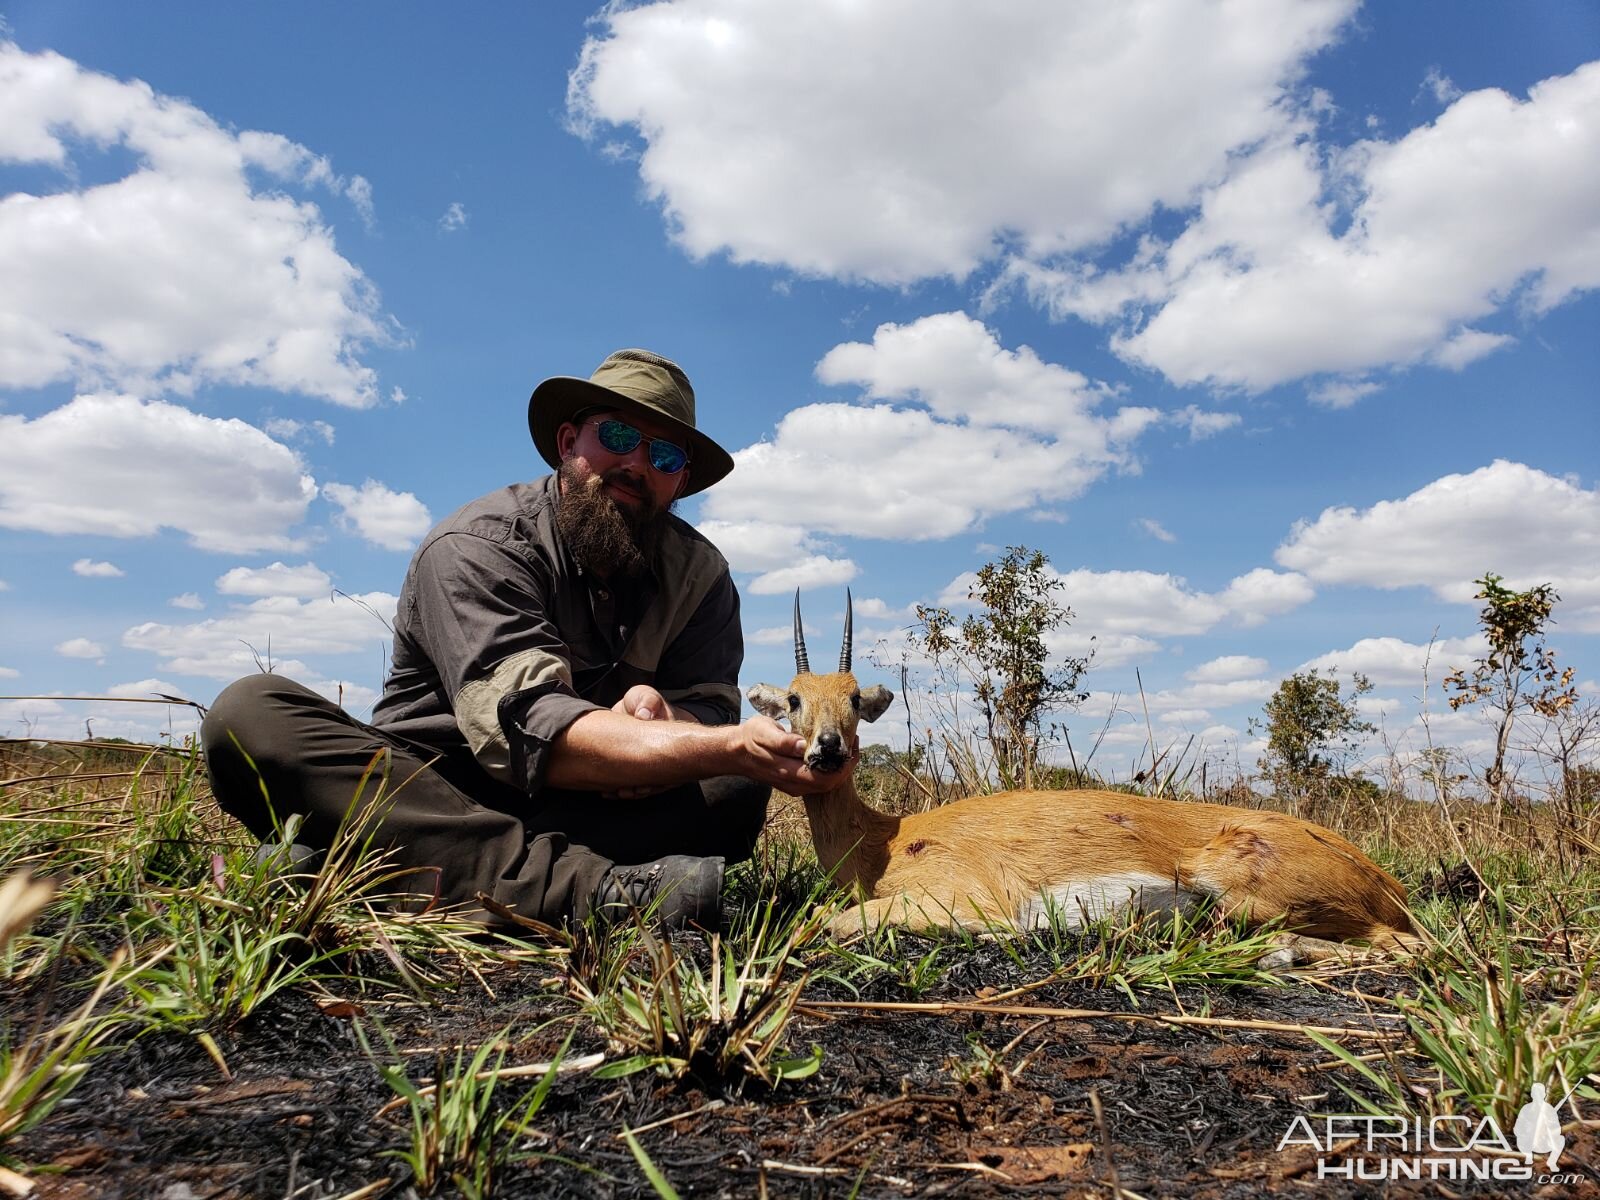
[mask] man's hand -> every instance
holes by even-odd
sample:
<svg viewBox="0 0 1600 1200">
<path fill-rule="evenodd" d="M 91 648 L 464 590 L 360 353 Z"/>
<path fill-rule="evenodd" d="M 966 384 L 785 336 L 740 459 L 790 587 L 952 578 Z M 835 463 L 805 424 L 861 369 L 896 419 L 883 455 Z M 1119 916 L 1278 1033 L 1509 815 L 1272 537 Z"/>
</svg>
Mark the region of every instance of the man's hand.
<svg viewBox="0 0 1600 1200">
<path fill-rule="evenodd" d="M 664 697 L 653 687 L 643 684 L 634 686 L 613 706 L 611 710 L 642 720 L 677 720 L 681 719 Z"/>
<path fill-rule="evenodd" d="M 793 795 L 811 795 L 833 790 L 845 782 L 857 764 L 856 748 L 839 770 L 822 775 L 804 765 L 805 741 L 765 716 L 756 716 L 741 725 L 704 726 L 690 719 L 668 720 L 638 715 L 643 706 L 656 713 L 655 703 L 668 707 L 653 689 L 632 689 L 616 709 L 597 709 L 579 717 L 557 737 L 546 776 L 547 786 L 591 791 L 626 799 L 651 795 L 676 785 L 719 775 L 743 775 Z M 650 692 L 656 702 L 645 705 L 643 692 Z"/>
<path fill-rule="evenodd" d="M 788 794 L 801 796 L 831 791 L 847 780 L 857 764 L 859 754 L 857 749 L 839 770 L 825 774 L 814 771 L 804 764 L 805 741 L 767 717 L 758 715 L 733 728 L 738 738 L 735 750 L 738 765 L 734 772 L 766 783 Z"/>
</svg>

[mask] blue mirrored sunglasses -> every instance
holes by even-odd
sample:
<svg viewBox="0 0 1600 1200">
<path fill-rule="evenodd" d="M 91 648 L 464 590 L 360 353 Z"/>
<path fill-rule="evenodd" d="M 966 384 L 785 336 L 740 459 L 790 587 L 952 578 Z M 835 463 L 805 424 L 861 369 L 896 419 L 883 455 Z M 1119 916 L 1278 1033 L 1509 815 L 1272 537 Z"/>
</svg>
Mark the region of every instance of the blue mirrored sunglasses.
<svg viewBox="0 0 1600 1200">
<path fill-rule="evenodd" d="M 649 460 L 653 468 L 664 474 L 676 474 L 688 464 L 689 456 L 685 449 L 672 442 L 657 438 L 645 438 L 641 431 L 621 420 L 612 418 L 599 420 L 596 425 L 598 437 L 603 447 L 609 452 L 620 455 L 630 453 L 643 441 L 647 443 Z"/>
</svg>

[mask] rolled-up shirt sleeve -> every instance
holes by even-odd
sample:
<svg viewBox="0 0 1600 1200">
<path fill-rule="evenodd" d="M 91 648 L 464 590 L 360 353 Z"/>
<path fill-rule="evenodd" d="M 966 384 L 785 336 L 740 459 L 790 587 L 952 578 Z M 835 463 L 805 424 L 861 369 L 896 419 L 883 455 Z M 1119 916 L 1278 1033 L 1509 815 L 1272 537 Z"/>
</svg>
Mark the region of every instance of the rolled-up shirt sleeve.
<svg viewBox="0 0 1600 1200">
<path fill-rule="evenodd" d="M 664 652 L 657 669 L 656 689 L 677 709 L 708 725 L 737 723 L 741 701 L 736 682 L 744 657 L 738 593 L 730 577 L 725 572 L 704 598 L 685 627 Z"/>
<path fill-rule="evenodd" d="M 469 534 L 449 534 L 434 541 L 414 564 L 412 581 L 422 647 L 438 672 L 459 728 L 479 765 L 491 776 L 531 794 L 542 788 L 551 743 L 577 718 L 600 707 L 579 697 L 573 687 L 570 651 L 553 622 L 549 571 L 534 557 L 524 556 L 492 540 Z"/>
</svg>

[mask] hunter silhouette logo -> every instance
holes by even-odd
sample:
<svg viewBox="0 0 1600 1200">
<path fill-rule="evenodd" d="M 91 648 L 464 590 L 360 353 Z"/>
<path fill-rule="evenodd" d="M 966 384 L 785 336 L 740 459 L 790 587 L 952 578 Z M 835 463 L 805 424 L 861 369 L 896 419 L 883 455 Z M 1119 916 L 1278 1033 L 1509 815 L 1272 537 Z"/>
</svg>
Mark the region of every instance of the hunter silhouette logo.
<svg viewBox="0 0 1600 1200">
<path fill-rule="evenodd" d="M 1531 1099 L 1520 1111 L 1515 1121 L 1513 1131 L 1518 1151 L 1533 1157 L 1548 1155 L 1546 1166 L 1548 1170 L 1554 1171 L 1559 1156 L 1565 1145 L 1565 1139 L 1561 1132 L 1561 1123 L 1556 1108 L 1545 1100 L 1546 1087 L 1541 1083 L 1534 1083 L 1531 1088 Z"/>
</svg>

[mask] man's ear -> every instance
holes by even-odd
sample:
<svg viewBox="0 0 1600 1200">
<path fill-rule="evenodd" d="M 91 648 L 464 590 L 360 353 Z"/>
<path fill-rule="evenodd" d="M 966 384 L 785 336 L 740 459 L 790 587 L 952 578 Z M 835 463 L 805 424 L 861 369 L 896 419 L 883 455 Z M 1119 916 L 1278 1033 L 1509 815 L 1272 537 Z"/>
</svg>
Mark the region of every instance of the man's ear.
<svg viewBox="0 0 1600 1200">
<path fill-rule="evenodd" d="M 569 421 L 559 426 L 556 432 L 557 458 L 564 461 L 572 455 L 578 435 L 578 428 Z"/>
<path fill-rule="evenodd" d="M 887 709 L 894 699 L 894 693 L 881 685 L 872 685 L 861 690 L 861 717 L 869 722 L 875 722 Z"/>
<path fill-rule="evenodd" d="M 757 684 L 748 689 L 746 695 L 754 709 L 758 712 L 776 721 L 788 715 L 787 692 L 770 684 Z"/>
</svg>

